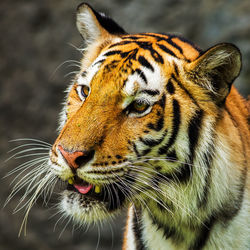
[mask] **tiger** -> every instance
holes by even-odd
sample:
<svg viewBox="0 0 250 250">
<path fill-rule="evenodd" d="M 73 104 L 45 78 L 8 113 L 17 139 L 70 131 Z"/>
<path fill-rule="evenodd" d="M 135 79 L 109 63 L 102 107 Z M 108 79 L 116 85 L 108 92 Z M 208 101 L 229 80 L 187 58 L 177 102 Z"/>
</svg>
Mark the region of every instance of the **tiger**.
<svg viewBox="0 0 250 250">
<path fill-rule="evenodd" d="M 49 153 L 48 169 L 49 175 L 67 184 L 61 195 L 59 206 L 61 212 L 75 223 L 81 225 L 96 223 L 118 216 L 124 208 L 128 210 L 122 250 L 181 250 L 250 249 L 250 195 L 249 156 L 250 142 L 248 102 L 241 96 L 233 85 L 234 80 L 240 75 L 242 58 L 240 50 L 234 45 L 229 43 L 220 43 L 204 51 L 193 43 L 178 35 L 157 33 L 143 33 L 129 34 L 110 17 L 93 9 L 89 4 L 83 3 L 78 6 L 76 14 L 76 26 L 85 43 L 80 70 L 75 76 L 67 91 L 66 101 L 60 116 L 60 132 Z"/>
</svg>

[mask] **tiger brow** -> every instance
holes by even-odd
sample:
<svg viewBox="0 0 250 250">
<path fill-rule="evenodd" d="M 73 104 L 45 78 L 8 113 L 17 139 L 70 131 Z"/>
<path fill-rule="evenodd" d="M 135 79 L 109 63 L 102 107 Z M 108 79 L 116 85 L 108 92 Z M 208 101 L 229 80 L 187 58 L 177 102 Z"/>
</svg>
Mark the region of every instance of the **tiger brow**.
<svg viewBox="0 0 250 250">
<path fill-rule="evenodd" d="M 141 90 L 139 93 L 143 93 L 147 94 L 151 96 L 155 96 L 160 94 L 160 91 L 156 89 L 157 90 L 146 89 Z"/>
</svg>

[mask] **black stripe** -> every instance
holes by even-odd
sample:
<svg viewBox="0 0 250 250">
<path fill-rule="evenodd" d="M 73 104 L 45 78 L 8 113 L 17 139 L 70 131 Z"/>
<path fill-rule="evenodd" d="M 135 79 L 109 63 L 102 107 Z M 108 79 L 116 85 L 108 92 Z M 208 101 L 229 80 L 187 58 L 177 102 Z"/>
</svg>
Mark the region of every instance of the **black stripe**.
<svg viewBox="0 0 250 250">
<path fill-rule="evenodd" d="M 136 181 L 138 173 L 132 172 L 134 171 L 129 171 L 125 177 L 124 181 L 123 181 L 119 183 L 124 189 L 128 195 L 132 195 L 133 193 L 132 188 L 131 188 L 134 184 Z"/>
<path fill-rule="evenodd" d="M 199 109 L 196 113 L 191 119 L 189 123 L 188 129 L 189 147 L 190 151 L 190 155 L 189 155 L 191 163 L 194 156 L 196 145 L 197 145 L 200 133 L 200 131 L 202 123 L 203 115 L 203 110 Z"/>
<path fill-rule="evenodd" d="M 141 156 L 144 156 L 151 152 L 151 150 L 153 149 L 150 148 L 146 149 L 141 152 Z"/>
<path fill-rule="evenodd" d="M 166 36 L 169 37 L 161 40 L 164 40 L 169 44 L 176 48 L 182 55 L 183 53 L 183 49 L 172 40 L 174 38 L 179 38 L 178 36 L 171 34 L 161 34 Z"/>
<path fill-rule="evenodd" d="M 173 117 L 172 132 L 171 136 L 168 141 L 165 145 L 159 148 L 158 153 L 158 154 L 163 155 L 161 154 L 166 154 L 169 147 L 175 142 L 179 129 L 181 117 L 180 112 L 180 107 L 179 103 L 175 98 L 173 101 Z"/>
<path fill-rule="evenodd" d="M 139 69 L 136 69 L 135 71 L 143 80 L 147 85 L 148 83 L 147 78 L 146 77 L 144 73 L 144 72 Z"/>
<path fill-rule="evenodd" d="M 173 73 L 171 76 L 181 89 L 185 90 L 184 91 L 194 103 L 195 104 L 199 107 L 199 105 L 195 99 L 192 95 L 182 84 L 175 76 Z"/>
<path fill-rule="evenodd" d="M 192 166 L 188 163 L 181 164 L 175 171 L 174 171 L 170 173 L 166 173 L 162 174 L 168 182 L 170 180 L 177 182 L 178 183 L 186 183 L 190 178 L 192 174 Z"/>
<path fill-rule="evenodd" d="M 141 213 L 140 211 L 136 211 L 136 213 L 134 210 L 133 215 L 133 230 L 136 242 L 136 250 L 146 250 L 146 249 L 143 242 L 142 237 L 142 232 L 141 217 Z"/>
<path fill-rule="evenodd" d="M 114 50 L 112 51 L 107 52 L 103 55 L 105 56 L 118 55 L 116 54 L 120 55 L 122 51 L 120 50 Z"/>
<path fill-rule="evenodd" d="M 173 172 L 169 173 L 160 173 L 153 177 L 151 181 L 153 186 L 159 188 L 160 181 L 162 184 L 163 180 L 165 184 L 168 182 L 173 181 L 178 184 L 179 183 L 187 183 L 192 175 L 192 167 L 190 164 L 186 163 L 187 164 L 182 164 L 176 169 Z"/>
<path fill-rule="evenodd" d="M 167 39 L 167 42 L 178 50 L 179 50 L 180 53 L 183 54 L 183 49 L 173 41 L 172 40 L 173 37 L 169 37 L 171 38 Z"/>
<path fill-rule="evenodd" d="M 159 90 L 143 89 L 145 90 L 141 90 L 140 93 L 145 93 L 152 96 L 155 96 L 160 94 Z"/>
<path fill-rule="evenodd" d="M 173 34 L 165 33 L 145 33 L 141 33 L 137 35 L 140 35 L 141 37 L 139 38 L 141 38 L 149 36 L 150 37 L 154 37 L 158 42 L 160 41 L 164 41 L 168 43 L 177 49 L 182 55 L 184 50 L 171 39 L 176 38 L 183 42 L 188 44 L 190 45 L 199 52 L 200 56 L 202 53 L 202 51 L 197 45 L 190 41 L 186 39 L 181 36 Z"/>
<path fill-rule="evenodd" d="M 166 86 L 166 89 L 170 95 L 173 95 L 175 92 L 175 88 L 173 84 L 171 79 L 170 78 Z"/>
<path fill-rule="evenodd" d="M 101 170 L 103 171 L 94 170 L 93 171 L 89 171 L 88 173 L 93 174 L 107 174 L 111 172 L 107 171 L 108 172 Z M 112 173 L 118 173 L 122 170 L 118 169 L 114 169 L 116 170 L 112 170 Z M 101 163 L 95 163 L 94 165 L 96 166 L 101 165 Z M 107 162 L 103 162 L 102 161 L 102 165 L 107 165 L 105 163 Z"/>
<path fill-rule="evenodd" d="M 106 59 L 102 59 L 100 60 L 96 62 L 95 62 L 93 66 L 95 66 L 95 65 L 103 63 L 105 60 Z"/>
<path fill-rule="evenodd" d="M 164 63 L 164 61 L 162 57 L 153 47 L 151 42 L 145 42 L 135 41 L 136 44 L 141 48 L 145 50 L 148 50 L 153 58 L 154 58 L 155 61 L 162 64 Z"/>
<path fill-rule="evenodd" d="M 164 124 L 164 117 L 162 116 L 157 120 L 156 124 L 150 123 L 147 124 L 147 127 L 150 129 L 157 131 L 159 131 L 163 128 Z"/>
<path fill-rule="evenodd" d="M 159 63 L 164 64 L 164 60 L 160 53 L 159 53 L 155 50 L 153 49 L 149 52 L 151 52 L 151 56 L 153 57 L 155 61 Z"/>
<path fill-rule="evenodd" d="M 161 200 L 158 202 L 156 202 L 157 208 L 163 213 L 165 213 L 169 211 L 174 211 L 174 208 L 173 203 L 168 201 L 169 202 L 164 202 Z M 168 210 L 168 211 L 165 210 L 169 209 Z"/>
<path fill-rule="evenodd" d="M 107 52 L 103 55 L 105 56 L 109 57 L 108 56 L 116 55 L 120 55 L 122 57 L 120 58 L 125 58 L 132 54 L 134 56 L 135 51 L 137 52 L 137 50 L 134 50 L 124 52 L 120 50 L 115 50 Z"/>
<path fill-rule="evenodd" d="M 162 98 L 156 103 L 160 105 L 161 108 L 162 106 L 163 111 L 165 109 L 166 97 L 164 93 L 162 96 Z"/>
<path fill-rule="evenodd" d="M 167 160 L 173 161 L 177 161 L 177 157 L 176 152 L 174 149 L 172 151 L 168 152 L 166 156 Z"/>
<path fill-rule="evenodd" d="M 171 35 L 167 34 L 147 33 L 142 33 L 139 35 L 143 36 L 140 38 L 144 38 L 151 37 L 155 38 L 157 42 L 164 41 L 168 43 L 169 43 L 169 39 L 173 36 Z"/>
<path fill-rule="evenodd" d="M 154 33 L 155 34 L 149 33 L 141 33 L 140 36 L 141 34 L 142 38 L 153 37 L 158 41 L 163 41 L 161 40 L 167 41 L 167 37 L 163 37 L 166 35 L 162 36 L 158 35 L 160 34 Z"/>
<path fill-rule="evenodd" d="M 199 235 L 194 242 L 189 248 L 189 250 L 201 250 L 205 245 L 208 239 L 213 226 L 215 224 L 216 220 L 217 219 L 213 216 L 211 216 L 203 225 L 200 231 Z"/>
<path fill-rule="evenodd" d="M 118 65 L 120 61 L 118 60 L 112 60 L 109 64 L 116 66 Z"/>
<path fill-rule="evenodd" d="M 112 61 L 105 65 L 105 70 L 110 71 L 117 67 L 117 65 L 118 65 L 120 61 L 118 60 L 112 60 Z"/>
<path fill-rule="evenodd" d="M 136 49 L 134 49 L 128 52 L 121 53 L 121 57 L 124 58 L 126 57 L 126 61 L 125 59 L 124 63 L 129 60 L 136 60 L 136 56 L 138 51 L 137 47 Z"/>
<path fill-rule="evenodd" d="M 200 194 L 199 193 L 198 200 L 198 208 L 205 207 L 205 206 L 207 202 L 210 188 L 211 184 L 211 168 L 214 155 L 214 144 L 215 146 L 214 137 L 209 144 L 206 151 L 203 155 L 203 161 L 205 164 L 207 170 L 206 173 L 205 179 L 205 183 L 203 187 L 202 195 Z"/>
<path fill-rule="evenodd" d="M 141 36 L 135 36 L 131 35 L 133 36 L 126 36 L 122 37 L 122 39 L 126 39 L 137 40 L 145 37 Z M 132 42 L 134 41 L 129 41 Z"/>
<path fill-rule="evenodd" d="M 176 48 L 182 55 L 183 53 L 183 51 L 181 47 L 175 43 L 172 39 L 175 38 L 179 38 L 180 40 L 184 40 L 182 39 L 178 36 L 171 34 L 150 34 L 146 33 L 143 35 L 148 36 L 150 36 L 156 38 L 158 42 L 160 41 L 164 41 Z M 190 42 L 188 42 L 192 47 L 194 45 Z M 187 40 L 185 41 L 187 42 Z"/>
<path fill-rule="evenodd" d="M 172 56 L 177 58 L 177 57 L 174 52 L 169 49 L 165 46 L 161 44 L 156 43 L 158 44 L 157 45 L 160 49 L 168 54 L 170 54 Z"/>
<path fill-rule="evenodd" d="M 162 229 L 163 231 L 163 232 L 165 239 L 168 239 L 169 237 L 173 237 L 177 235 L 177 233 L 175 229 L 173 228 L 171 228 L 166 225 L 164 225 L 162 221 L 158 220 L 158 218 L 153 216 L 152 213 L 149 213 L 150 218 L 151 216 L 152 224 L 156 226 L 157 226 L 158 229 Z"/>
<path fill-rule="evenodd" d="M 174 61 L 173 63 L 176 76 L 179 76 L 179 69 L 176 63 Z"/>
<path fill-rule="evenodd" d="M 175 179 L 177 178 L 179 182 L 184 183 L 186 183 L 190 178 L 192 174 L 192 166 L 188 163 L 186 164 L 182 164 L 180 168 L 172 174 L 172 178 Z"/>
<path fill-rule="evenodd" d="M 169 34 L 162 34 L 163 36 L 156 36 L 149 34 L 147 35 L 157 38 L 157 41 L 164 41 L 166 42 L 177 49 L 182 55 L 183 53 L 183 52 L 182 48 L 173 41 L 172 42 L 172 38 L 179 38 L 175 35 Z M 164 36 L 168 36 L 166 37 L 162 37 Z"/>
<path fill-rule="evenodd" d="M 134 41 L 124 41 L 117 43 L 113 44 L 108 47 L 109 49 L 117 46 L 120 46 L 132 43 Z"/>
<path fill-rule="evenodd" d="M 133 143 L 133 149 L 136 154 L 137 157 L 140 157 L 140 153 L 138 151 L 137 147 L 135 143 Z"/>
<path fill-rule="evenodd" d="M 124 88 L 128 80 L 128 78 L 123 81 L 123 85 L 122 88 Z"/>
<path fill-rule="evenodd" d="M 154 68 L 152 66 L 146 59 L 144 56 L 139 56 L 138 60 L 141 65 L 149 69 L 153 72 L 154 72 Z"/>
<path fill-rule="evenodd" d="M 140 141 L 147 146 L 153 147 L 159 145 L 164 139 L 166 135 L 167 131 L 165 131 L 163 135 L 160 139 L 156 140 L 152 139 L 148 139 L 146 138 L 144 139 L 140 137 Z"/>
</svg>

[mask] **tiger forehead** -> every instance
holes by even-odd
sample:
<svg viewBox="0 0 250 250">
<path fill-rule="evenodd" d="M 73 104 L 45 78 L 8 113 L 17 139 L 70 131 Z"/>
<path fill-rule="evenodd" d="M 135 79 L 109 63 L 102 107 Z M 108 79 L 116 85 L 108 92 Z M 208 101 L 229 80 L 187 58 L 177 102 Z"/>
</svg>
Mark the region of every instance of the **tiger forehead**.
<svg viewBox="0 0 250 250">
<path fill-rule="evenodd" d="M 143 56 L 148 58 L 147 60 L 153 61 L 159 64 L 163 64 L 167 61 L 170 61 L 174 59 L 187 61 L 189 62 L 195 60 L 202 53 L 201 49 L 189 41 L 185 39 L 178 36 L 172 35 L 166 35 L 154 33 L 143 33 L 141 34 L 129 35 L 125 35 L 112 39 L 108 42 L 106 41 L 99 45 L 99 52 L 97 58 L 92 65 L 104 63 L 108 69 L 112 69 L 117 65 L 118 61 L 122 62 L 124 64 L 133 61 L 139 61 L 143 66 L 150 67 L 148 63 L 144 60 Z"/>
<path fill-rule="evenodd" d="M 89 85 L 93 88 L 113 88 L 112 92 L 114 93 L 115 89 L 120 90 L 127 95 L 133 95 L 137 92 L 142 89 L 160 89 L 165 79 L 165 76 L 160 66 L 151 58 L 143 53 L 143 51 L 139 51 L 136 47 L 126 51 L 126 48 L 122 51 L 112 50 L 108 50 L 102 53 L 97 58 L 89 69 L 88 75 Z"/>
<path fill-rule="evenodd" d="M 182 59 L 188 61 L 192 61 L 196 59 L 203 52 L 200 48 L 191 42 L 179 36 L 170 34 L 146 33 L 140 33 L 142 34 L 126 35 L 121 36 L 121 41 L 112 44 L 108 46 L 108 49 L 113 48 L 119 49 L 119 46 L 122 52 L 126 46 L 131 47 L 136 47 L 140 49 L 150 52 L 151 56 L 158 62 L 162 63 L 164 62 L 159 54 L 165 54 L 171 56 L 175 58 Z"/>
<path fill-rule="evenodd" d="M 171 35 L 165 35 L 153 33 L 142 33 L 144 34 L 124 35 L 118 38 L 113 39 L 110 43 L 102 48 L 99 54 L 87 71 L 84 71 L 84 81 L 80 76 L 78 82 L 84 82 L 90 85 L 99 85 L 98 88 L 106 86 L 109 88 L 123 89 L 127 95 L 133 95 L 136 89 L 142 88 L 153 89 L 161 89 L 163 80 L 166 80 L 167 73 L 171 73 L 170 67 L 173 61 L 176 63 L 178 61 L 191 61 L 197 58 L 202 51 L 194 45 L 179 37 Z"/>
</svg>

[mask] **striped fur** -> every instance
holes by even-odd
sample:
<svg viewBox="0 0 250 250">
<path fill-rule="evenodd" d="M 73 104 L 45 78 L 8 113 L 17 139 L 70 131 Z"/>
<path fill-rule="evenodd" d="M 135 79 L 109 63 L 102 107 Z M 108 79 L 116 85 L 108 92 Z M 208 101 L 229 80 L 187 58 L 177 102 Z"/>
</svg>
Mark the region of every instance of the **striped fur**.
<svg viewBox="0 0 250 250">
<path fill-rule="evenodd" d="M 76 176 L 93 185 L 102 185 L 113 202 L 112 206 L 106 200 L 98 201 L 73 191 L 65 191 L 61 203 L 61 209 L 76 221 L 82 223 L 89 223 L 114 216 L 124 205 L 129 207 L 127 226 L 125 231 L 123 249 L 135 250 L 150 249 L 156 250 L 169 249 L 249 249 L 250 240 L 249 173 L 249 114 L 245 101 L 231 85 L 240 72 L 241 58 L 239 50 L 231 44 L 218 44 L 205 52 L 185 39 L 175 35 L 150 33 L 128 34 L 113 21 L 93 10 L 90 6 L 83 4 L 78 7 L 77 26 L 80 32 L 85 39 L 87 48 L 82 59 L 81 69 L 68 91 L 67 102 L 61 116 L 61 131 L 51 150 L 50 165 L 53 173 L 63 180 L 68 180 Z M 82 152 L 85 158 L 77 158 L 79 166 L 73 169 L 60 152 L 60 146 L 69 153 Z M 90 151 L 95 153 L 90 157 L 86 158 Z"/>
</svg>

